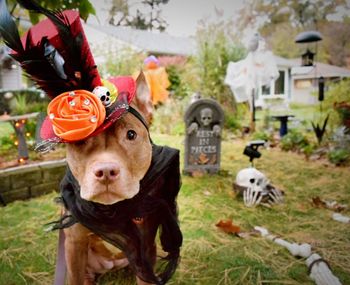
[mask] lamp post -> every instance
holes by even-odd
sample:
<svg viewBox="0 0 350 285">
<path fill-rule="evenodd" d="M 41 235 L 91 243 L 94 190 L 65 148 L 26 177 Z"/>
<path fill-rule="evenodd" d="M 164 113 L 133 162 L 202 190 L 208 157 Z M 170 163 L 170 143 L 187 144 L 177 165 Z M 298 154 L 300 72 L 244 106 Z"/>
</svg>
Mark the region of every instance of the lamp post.
<svg viewBox="0 0 350 285">
<path fill-rule="evenodd" d="M 306 31 L 297 35 L 295 39 L 295 43 L 304 43 L 308 44 L 311 43 L 315 43 L 315 52 L 311 52 L 308 47 L 306 51 L 302 56 L 302 66 L 314 66 L 314 70 L 315 74 L 314 79 L 318 79 L 318 100 L 320 103 L 320 111 L 321 117 L 323 112 L 322 107 L 322 102 L 324 99 L 324 86 L 325 80 L 323 76 L 318 77 L 317 72 L 316 60 L 314 64 L 314 57 L 317 53 L 317 42 L 322 40 L 322 36 L 319 32 L 315 31 Z M 321 144 L 323 136 L 325 132 L 329 116 L 328 114 L 322 124 L 315 122 L 311 122 L 316 136 L 319 144 Z"/>
</svg>

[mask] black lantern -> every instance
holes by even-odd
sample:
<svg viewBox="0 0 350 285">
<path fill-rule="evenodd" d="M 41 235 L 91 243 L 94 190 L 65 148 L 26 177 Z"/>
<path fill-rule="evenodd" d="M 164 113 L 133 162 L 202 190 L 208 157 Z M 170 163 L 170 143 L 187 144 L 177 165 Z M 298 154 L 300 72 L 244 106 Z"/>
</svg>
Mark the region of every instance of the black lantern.
<svg viewBox="0 0 350 285">
<path fill-rule="evenodd" d="M 314 57 L 315 53 L 310 51 L 308 48 L 304 54 L 302 54 L 302 64 L 300 65 L 305 66 L 313 66 Z"/>
<path fill-rule="evenodd" d="M 318 92 L 319 90 L 318 99 L 319 101 L 323 101 L 324 99 L 324 86 L 325 80 L 323 76 L 321 76 L 318 81 Z"/>
<path fill-rule="evenodd" d="M 301 33 L 296 36 L 295 41 L 297 43 L 307 43 L 307 44 L 320 41 L 322 40 L 322 36 L 319 32 L 315 31 L 306 31 Z M 315 53 L 313 52 L 308 48 L 307 48 L 306 52 L 302 54 L 302 66 L 313 66 Z M 317 44 L 316 46 L 316 51 L 317 49 Z"/>
</svg>

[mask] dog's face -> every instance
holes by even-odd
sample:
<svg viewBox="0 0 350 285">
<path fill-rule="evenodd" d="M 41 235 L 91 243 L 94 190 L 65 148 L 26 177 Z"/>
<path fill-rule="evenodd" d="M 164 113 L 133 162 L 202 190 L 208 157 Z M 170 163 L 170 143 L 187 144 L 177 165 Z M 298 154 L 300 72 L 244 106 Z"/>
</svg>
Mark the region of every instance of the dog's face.
<svg viewBox="0 0 350 285">
<path fill-rule="evenodd" d="M 139 192 L 139 182 L 144 176 L 150 166 L 152 154 L 152 149 L 147 129 L 143 125 L 134 115 L 129 113 L 119 120 L 112 126 L 102 133 L 98 135 L 76 143 L 67 144 L 67 162 L 74 176 L 80 184 L 80 194 L 83 199 L 107 205 L 131 198 Z M 143 75 L 140 75 L 137 81 L 137 94 L 132 105 L 149 121 L 151 117 L 150 110 L 150 96 Z"/>
</svg>

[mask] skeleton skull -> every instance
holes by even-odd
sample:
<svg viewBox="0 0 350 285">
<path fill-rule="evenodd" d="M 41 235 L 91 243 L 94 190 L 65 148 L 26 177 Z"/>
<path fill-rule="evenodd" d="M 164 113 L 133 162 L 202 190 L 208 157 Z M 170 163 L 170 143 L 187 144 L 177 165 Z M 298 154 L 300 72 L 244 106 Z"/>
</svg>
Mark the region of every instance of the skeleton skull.
<svg viewBox="0 0 350 285">
<path fill-rule="evenodd" d="M 100 98 L 101 101 L 105 107 L 109 107 L 110 106 L 112 102 L 111 101 L 110 92 L 107 87 L 102 86 L 98 86 L 94 88 L 93 93 Z"/>
<path fill-rule="evenodd" d="M 213 113 L 211 109 L 209 108 L 205 108 L 201 110 L 200 114 L 201 118 L 201 123 L 202 121 L 203 126 L 207 127 L 211 124 L 213 117 Z"/>
<path fill-rule="evenodd" d="M 252 167 L 248 168 L 246 168 L 239 171 L 236 177 L 236 184 L 241 187 L 247 188 L 250 187 L 254 189 L 254 191 L 263 192 L 266 188 L 266 187 L 269 183 L 268 179 L 266 177 L 263 173 Z"/>
<path fill-rule="evenodd" d="M 249 207 L 255 206 L 261 203 L 264 205 L 270 205 L 283 203 L 284 198 L 283 197 L 284 193 L 280 190 L 271 185 L 270 182 L 265 175 L 256 169 L 252 167 L 241 170 L 237 173 L 236 180 L 234 184 L 234 190 L 244 197 L 243 199 L 246 206 Z"/>
</svg>

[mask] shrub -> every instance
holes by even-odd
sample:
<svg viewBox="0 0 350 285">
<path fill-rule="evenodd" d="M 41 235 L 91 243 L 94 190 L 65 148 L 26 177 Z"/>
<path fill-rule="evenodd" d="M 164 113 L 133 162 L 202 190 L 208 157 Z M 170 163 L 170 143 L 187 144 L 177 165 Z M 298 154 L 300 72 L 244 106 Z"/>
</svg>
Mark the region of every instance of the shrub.
<svg viewBox="0 0 350 285">
<path fill-rule="evenodd" d="M 343 124 L 343 121 L 349 113 L 349 109 L 345 108 L 340 108 L 347 104 L 349 107 L 350 97 L 350 79 L 345 79 L 338 82 L 330 85 L 328 92 L 326 92 L 325 100 L 322 104 L 323 109 L 331 112 L 330 120 L 330 124 L 333 129 Z"/>
<path fill-rule="evenodd" d="M 7 151 L 11 149 L 15 149 L 14 150 L 17 148 L 15 144 L 14 143 L 14 139 L 15 135 L 13 132 L 11 135 L 7 136 L 0 137 L 0 141 L 1 151 Z"/>
<path fill-rule="evenodd" d="M 331 150 L 328 154 L 328 160 L 336 165 L 340 165 L 344 164 L 350 160 L 350 151 L 345 149 L 333 149 L 335 150 Z"/>
<path fill-rule="evenodd" d="M 126 48 L 115 51 L 112 46 L 102 47 L 96 50 L 96 54 L 105 57 L 106 61 L 98 67 L 101 74 L 105 79 L 111 76 L 127 75 L 131 75 L 137 72 L 142 69 L 143 65 L 143 61 L 146 57 L 145 53 L 137 52 L 130 48 Z"/>
<path fill-rule="evenodd" d="M 253 133 L 252 138 L 254 140 L 259 140 L 270 141 L 271 139 L 272 134 L 266 131 L 258 131 Z"/>
<path fill-rule="evenodd" d="M 225 117 L 225 127 L 232 131 L 234 131 L 238 129 L 241 129 L 242 126 L 241 121 L 236 115 L 232 115 L 232 114 L 226 112 Z"/>
<path fill-rule="evenodd" d="M 198 51 L 194 61 L 199 82 L 199 90 L 203 95 L 205 97 L 211 97 L 223 104 L 227 104 L 229 101 L 233 106 L 234 104 L 232 93 L 228 87 L 229 86 L 224 85 L 224 80 L 226 73 L 227 66 L 230 61 L 237 61 L 243 58 L 245 54 L 245 50 L 241 45 L 237 45 L 237 39 L 234 39 L 230 33 L 232 27 L 231 27 L 223 22 L 215 23 L 204 23 L 204 21 L 197 31 L 197 43 Z"/>
<path fill-rule="evenodd" d="M 185 107 L 185 101 L 173 98 L 169 98 L 165 104 L 159 106 L 154 112 L 153 122 L 151 127 L 153 132 L 154 131 L 161 133 L 173 135 L 183 135 L 185 132 L 185 124 L 183 120 L 183 116 Z"/>
<path fill-rule="evenodd" d="M 281 149 L 285 151 L 291 151 L 289 150 L 296 151 L 301 151 L 310 144 L 308 140 L 307 137 L 300 132 L 294 129 L 291 129 L 281 140 Z"/>
<path fill-rule="evenodd" d="M 24 89 L 22 90 L 12 90 L 4 91 L 0 92 L 0 114 L 6 112 L 12 115 L 20 115 L 29 113 L 38 112 L 46 110 L 47 105 L 49 100 L 46 95 L 42 97 L 43 93 L 36 89 Z"/>
</svg>

